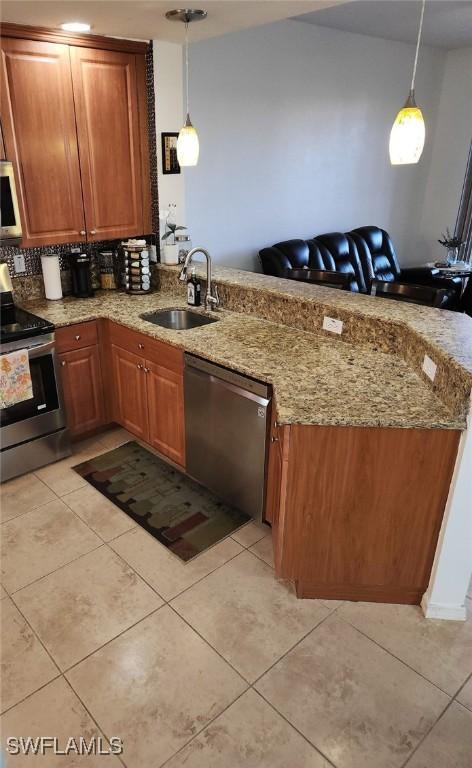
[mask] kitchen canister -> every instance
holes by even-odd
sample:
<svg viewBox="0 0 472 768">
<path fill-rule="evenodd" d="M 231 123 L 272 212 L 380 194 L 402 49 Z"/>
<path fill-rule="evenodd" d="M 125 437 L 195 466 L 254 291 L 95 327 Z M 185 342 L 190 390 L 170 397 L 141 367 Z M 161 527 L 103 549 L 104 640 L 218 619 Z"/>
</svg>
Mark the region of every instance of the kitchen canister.
<svg viewBox="0 0 472 768">
<path fill-rule="evenodd" d="M 149 250 L 145 240 L 133 240 L 129 240 L 121 243 L 124 252 L 125 284 L 125 289 L 128 294 L 138 294 L 149 293 L 151 289 L 151 282 L 150 267 Z"/>
<path fill-rule="evenodd" d="M 184 263 L 189 252 L 192 248 L 192 244 L 191 240 L 189 236 L 184 234 L 184 235 L 175 235 L 175 241 L 178 247 L 178 262 L 180 265 Z"/>
<path fill-rule="evenodd" d="M 99 256 L 100 284 L 101 290 L 107 290 L 116 289 L 115 266 L 116 257 L 114 251 L 100 251 Z"/>
<path fill-rule="evenodd" d="M 63 297 L 62 291 L 59 256 L 52 254 L 41 255 L 41 262 L 46 299 L 51 300 L 57 300 Z"/>
</svg>

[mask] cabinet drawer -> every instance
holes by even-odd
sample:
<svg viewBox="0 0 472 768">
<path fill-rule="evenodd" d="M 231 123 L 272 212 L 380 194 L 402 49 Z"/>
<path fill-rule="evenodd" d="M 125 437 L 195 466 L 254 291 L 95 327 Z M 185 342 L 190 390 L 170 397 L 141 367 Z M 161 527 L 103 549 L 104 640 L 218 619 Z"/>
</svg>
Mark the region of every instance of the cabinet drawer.
<svg viewBox="0 0 472 768">
<path fill-rule="evenodd" d="M 183 354 L 182 350 L 138 332 L 132 330 L 116 323 L 111 322 L 110 325 L 110 341 L 116 345 L 127 351 L 145 358 L 147 360 L 177 372 L 183 371 Z"/>
<path fill-rule="evenodd" d="M 57 329 L 55 333 L 56 345 L 56 351 L 59 353 L 75 350 L 94 345 L 98 343 L 97 325 L 96 321 L 91 321 Z"/>
</svg>

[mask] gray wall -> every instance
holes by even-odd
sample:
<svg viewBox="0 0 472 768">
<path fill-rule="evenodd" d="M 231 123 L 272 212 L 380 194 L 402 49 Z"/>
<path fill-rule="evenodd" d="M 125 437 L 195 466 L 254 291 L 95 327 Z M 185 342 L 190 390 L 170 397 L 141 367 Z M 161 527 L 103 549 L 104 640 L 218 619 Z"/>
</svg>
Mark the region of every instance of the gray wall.
<svg viewBox="0 0 472 768">
<path fill-rule="evenodd" d="M 402 263 L 418 261 L 417 234 L 431 152 L 433 129 L 442 76 L 445 52 L 423 48 L 418 68 L 417 95 L 427 122 L 427 146 L 418 166 L 391 168 L 388 155 L 389 132 L 395 116 L 408 95 L 414 46 L 309 25 L 295 21 L 286 21 L 225 36 L 191 45 L 190 94 L 192 120 L 199 131 L 201 150 L 199 166 L 185 171 L 187 221 L 194 245 L 207 245 L 218 262 L 250 269 L 258 268 L 257 253 L 261 247 L 289 237 L 307 237 L 334 230 L 343 231 L 372 222 L 391 231 Z"/>
</svg>

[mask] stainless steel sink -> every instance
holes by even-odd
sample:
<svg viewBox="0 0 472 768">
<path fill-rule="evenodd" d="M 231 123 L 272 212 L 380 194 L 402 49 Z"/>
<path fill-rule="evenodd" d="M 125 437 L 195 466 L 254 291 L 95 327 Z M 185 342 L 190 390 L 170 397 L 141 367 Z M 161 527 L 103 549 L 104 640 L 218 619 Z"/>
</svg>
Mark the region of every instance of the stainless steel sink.
<svg viewBox="0 0 472 768">
<path fill-rule="evenodd" d="M 187 330 L 216 322 L 218 318 L 212 318 L 194 311 L 185 309 L 166 309 L 147 313 L 140 315 L 141 319 L 162 327 L 174 330 Z"/>
</svg>

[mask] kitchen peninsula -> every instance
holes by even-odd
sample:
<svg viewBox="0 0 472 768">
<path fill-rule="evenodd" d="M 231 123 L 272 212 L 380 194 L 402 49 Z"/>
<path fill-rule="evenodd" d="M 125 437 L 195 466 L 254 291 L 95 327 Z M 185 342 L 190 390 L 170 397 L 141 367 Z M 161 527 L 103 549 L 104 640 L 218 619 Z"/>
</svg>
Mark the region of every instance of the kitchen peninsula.
<svg viewBox="0 0 472 768">
<path fill-rule="evenodd" d="M 472 382 L 472 320 L 467 316 L 377 299 L 224 268 L 214 270 L 223 309 L 216 314 L 219 321 L 193 330 L 173 331 L 148 323 L 139 316 L 157 308 L 186 306 L 176 268 L 160 267 L 157 273 L 158 291 L 144 298 L 108 293 L 88 300 L 38 301 L 30 307 L 56 325 L 57 349 L 65 370 L 70 360 L 76 367 L 73 377 L 65 375 L 66 405 L 74 415 L 76 436 L 116 421 L 184 468 L 182 367 L 184 350 L 272 385 L 274 395 L 266 483 L 266 519 L 272 526 L 277 575 L 294 581 L 299 596 L 418 604 L 427 587 L 461 435 L 466 428 Z M 151 372 L 153 397 L 146 403 L 139 394 L 143 367 Z M 323 318 L 327 316 L 342 321 L 341 335 L 323 330 Z M 422 371 L 425 355 L 436 365 L 433 382 Z M 94 396 L 80 397 L 82 387 L 94 387 Z M 83 407 L 94 409 L 92 414 L 83 413 Z"/>
</svg>

